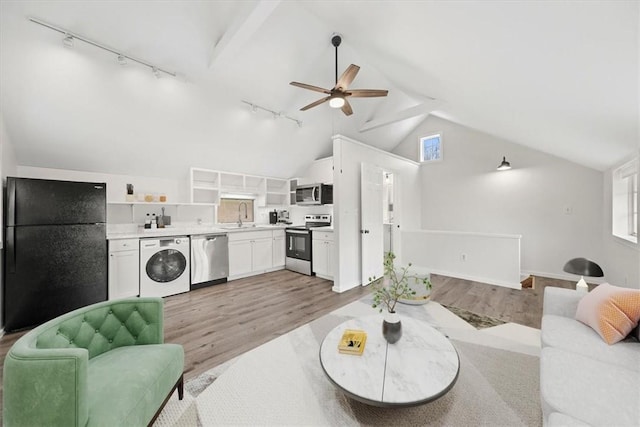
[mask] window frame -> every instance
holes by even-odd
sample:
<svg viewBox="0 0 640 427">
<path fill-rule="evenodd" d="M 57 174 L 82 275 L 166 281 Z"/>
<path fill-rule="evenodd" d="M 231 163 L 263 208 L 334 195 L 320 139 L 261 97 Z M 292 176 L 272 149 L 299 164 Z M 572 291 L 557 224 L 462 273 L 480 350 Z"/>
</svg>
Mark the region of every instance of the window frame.
<svg viewBox="0 0 640 427">
<path fill-rule="evenodd" d="M 435 162 L 439 162 L 443 160 L 443 132 L 435 132 L 428 135 L 419 138 L 419 162 L 422 164 L 432 163 Z M 439 146 L 438 150 L 439 154 L 438 158 L 434 159 L 424 159 L 424 153 L 425 155 L 424 146 L 424 140 L 431 139 L 436 138 L 434 137 L 438 137 Z"/>
<path fill-rule="evenodd" d="M 612 228 L 611 232 L 613 236 L 634 244 L 638 244 L 638 191 L 640 170 L 638 157 L 624 163 L 613 170 L 612 175 L 611 189 L 612 189 L 611 202 Z"/>
<path fill-rule="evenodd" d="M 233 219 L 229 218 L 225 218 L 220 211 L 223 205 L 223 201 L 237 202 L 238 206 L 242 203 L 247 203 L 247 216 L 250 218 L 244 219 L 243 217 L 243 223 L 254 223 L 256 215 L 256 200 L 251 197 L 244 197 L 240 195 L 225 195 L 220 198 L 219 202 L 216 208 L 216 217 L 217 223 L 224 224 L 233 224 L 238 222 L 238 219 L 235 218 L 235 213 Z"/>
</svg>

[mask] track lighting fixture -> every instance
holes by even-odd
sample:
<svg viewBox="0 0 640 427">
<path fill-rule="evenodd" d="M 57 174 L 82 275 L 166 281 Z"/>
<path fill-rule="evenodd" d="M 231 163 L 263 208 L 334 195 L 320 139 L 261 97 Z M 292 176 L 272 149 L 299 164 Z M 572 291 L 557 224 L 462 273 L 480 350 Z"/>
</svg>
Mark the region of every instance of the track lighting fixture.
<svg viewBox="0 0 640 427">
<path fill-rule="evenodd" d="M 74 47 L 74 40 L 72 36 L 68 34 L 66 34 L 63 40 L 63 46 L 70 49 Z"/>
<path fill-rule="evenodd" d="M 252 113 L 256 113 L 258 109 L 265 111 L 272 114 L 274 119 L 282 118 L 290 120 L 296 123 L 298 127 L 302 127 L 302 121 L 289 116 L 282 112 L 275 111 L 258 105 L 247 101 L 242 100 L 241 102 L 245 103 L 249 106 Z"/>
<path fill-rule="evenodd" d="M 499 166 L 497 168 L 498 171 L 502 171 L 511 169 L 511 166 L 509 162 L 507 160 L 506 162 L 506 157 L 503 156 L 503 160 Z"/>
<path fill-rule="evenodd" d="M 117 56 L 117 60 L 120 65 L 126 65 L 129 60 L 150 68 L 155 76 L 159 78 L 161 73 L 174 77 L 176 77 L 177 73 L 169 71 L 141 59 L 136 58 L 126 54 L 122 53 L 122 51 L 111 48 L 93 40 L 52 24 L 43 21 L 36 18 L 31 17 L 27 18 L 32 22 L 58 32 L 64 34 L 63 45 L 69 48 L 73 48 L 75 40 L 79 40 L 98 48 L 112 53 Z"/>
</svg>

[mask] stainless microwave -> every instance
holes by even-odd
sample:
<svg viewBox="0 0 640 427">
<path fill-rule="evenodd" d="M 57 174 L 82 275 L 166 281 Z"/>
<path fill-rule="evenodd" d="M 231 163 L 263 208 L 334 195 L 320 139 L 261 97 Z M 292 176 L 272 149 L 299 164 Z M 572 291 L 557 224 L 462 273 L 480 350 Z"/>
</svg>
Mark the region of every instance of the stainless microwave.
<svg viewBox="0 0 640 427">
<path fill-rule="evenodd" d="M 328 184 L 313 184 L 311 185 L 301 185 L 296 188 L 296 205 L 314 205 L 333 204 L 333 186 Z"/>
</svg>

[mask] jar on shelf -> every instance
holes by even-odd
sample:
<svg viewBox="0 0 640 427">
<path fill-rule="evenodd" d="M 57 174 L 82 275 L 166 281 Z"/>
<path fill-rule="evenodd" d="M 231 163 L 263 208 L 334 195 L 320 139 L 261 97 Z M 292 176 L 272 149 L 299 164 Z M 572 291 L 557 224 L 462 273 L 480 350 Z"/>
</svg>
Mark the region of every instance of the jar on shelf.
<svg viewBox="0 0 640 427">
<path fill-rule="evenodd" d="M 150 193 L 146 193 L 144 199 L 145 202 L 153 202 L 153 194 Z"/>
<path fill-rule="evenodd" d="M 167 197 L 166 194 L 162 193 L 161 193 L 159 197 L 159 201 L 161 202 L 165 202 L 167 201 Z"/>
</svg>

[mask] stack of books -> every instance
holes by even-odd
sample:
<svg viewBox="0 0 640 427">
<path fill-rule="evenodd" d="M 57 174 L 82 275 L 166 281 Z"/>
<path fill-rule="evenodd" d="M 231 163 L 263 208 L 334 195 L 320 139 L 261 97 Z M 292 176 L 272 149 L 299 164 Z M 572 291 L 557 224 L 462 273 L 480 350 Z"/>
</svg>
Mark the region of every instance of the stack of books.
<svg viewBox="0 0 640 427">
<path fill-rule="evenodd" d="M 364 351 L 367 335 L 365 331 L 359 330 L 354 330 L 348 329 L 344 331 L 344 332 L 339 343 L 338 348 L 339 352 L 345 354 L 361 355 Z"/>
</svg>

